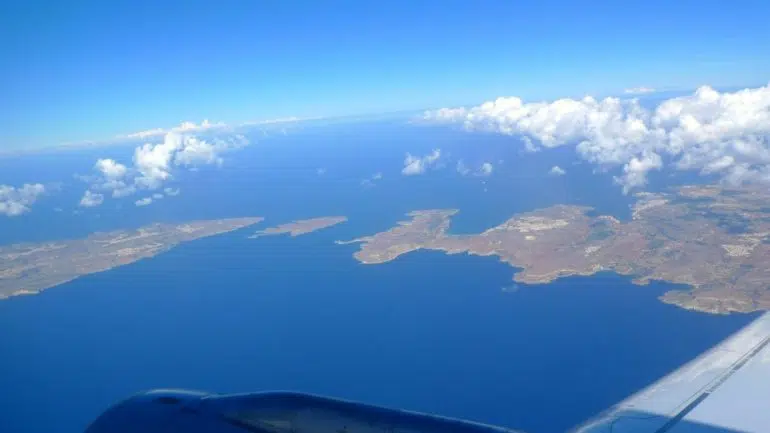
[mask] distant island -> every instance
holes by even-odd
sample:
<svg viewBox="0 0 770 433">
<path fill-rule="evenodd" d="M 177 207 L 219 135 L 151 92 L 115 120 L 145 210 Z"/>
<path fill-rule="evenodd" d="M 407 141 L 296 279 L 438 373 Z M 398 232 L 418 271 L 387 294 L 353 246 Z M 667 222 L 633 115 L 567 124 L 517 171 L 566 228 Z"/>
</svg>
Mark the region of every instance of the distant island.
<svg viewBox="0 0 770 433">
<path fill-rule="evenodd" d="M 458 210 L 422 210 L 409 213 L 411 219 L 383 232 L 341 243 L 360 242 L 362 247 L 353 256 L 364 264 L 376 264 L 391 261 L 403 254 L 420 249 L 440 250 L 450 254 L 465 253 L 484 256 L 497 256 L 502 261 L 522 270 L 514 274 L 514 281 L 533 284 L 549 282 L 557 278 L 576 275 L 591 275 L 603 270 L 636 277 L 633 282 L 643 286 L 653 279 L 688 285 L 690 290 L 670 290 L 659 299 L 684 308 L 711 313 L 749 312 L 770 309 L 770 192 L 759 187 L 731 188 L 710 185 L 681 187 L 666 193 L 638 193 L 631 221 L 622 222 L 612 216 L 598 215 L 589 207 L 559 205 L 515 216 L 499 225 L 476 235 L 455 235 L 448 233 L 451 218 Z"/>
<path fill-rule="evenodd" d="M 52 242 L 40 244 L 22 244 L 6 246 L 0 246 L 0 299 L 21 295 L 36 294 L 44 290 L 73 280 L 81 276 L 104 271 L 157 255 L 182 243 L 235 230 L 258 223 L 264 219 L 259 217 L 197 221 L 181 224 L 156 224 L 136 229 L 93 234 L 84 239 Z"/>
<path fill-rule="evenodd" d="M 248 238 L 255 238 L 265 236 L 287 234 L 293 237 L 299 236 L 336 225 L 347 221 L 347 217 L 341 216 L 331 216 L 329 217 L 322 217 L 310 219 L 299 220 L 258 231 Z"/>
</svg>

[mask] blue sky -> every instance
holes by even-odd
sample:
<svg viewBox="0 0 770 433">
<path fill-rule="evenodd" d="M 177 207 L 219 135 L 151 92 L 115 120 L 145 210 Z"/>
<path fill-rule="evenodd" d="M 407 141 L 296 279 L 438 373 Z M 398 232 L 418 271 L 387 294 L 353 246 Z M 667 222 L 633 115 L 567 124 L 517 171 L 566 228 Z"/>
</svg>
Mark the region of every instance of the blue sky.
<svg viewBox="0 0 770 433">
<path fill-rule="evenodd" d="M 503 95 L 517 95 L 531 100 L 569 96 L 618 94 L 628 87 L 647 86 L 662 89 L 689 89 L 705 83 L 718 86 L 750 86 L 767 84 L 770 70 L 770 32 L 765 24 L 770 8 L 766 1 L 587 1 L 426 1 L 353 2 L 249 1 L 79 1 L 71 3 L 15 0 L 0 5 L 0 37 L 3 41 L 3 66 L 0 71 L 0 148 L 44 146 L 73 141 L 110 138 L 116 135 L 208 118 L 214 121 L 236 122 L 292 116 L 330 116 L 472 104 Z"/>
</svg>

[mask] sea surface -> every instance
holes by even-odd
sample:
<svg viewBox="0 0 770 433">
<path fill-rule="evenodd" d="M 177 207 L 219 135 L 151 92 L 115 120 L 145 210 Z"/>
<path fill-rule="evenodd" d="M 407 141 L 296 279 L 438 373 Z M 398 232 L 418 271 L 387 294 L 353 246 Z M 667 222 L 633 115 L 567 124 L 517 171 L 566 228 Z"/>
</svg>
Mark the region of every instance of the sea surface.
<svg viewBox="0 0 770 433">
<path fill-rule="evenodd" d="M 627 219 L 633 196 L 622 196 L 610 173 L 596 172 L 567 149 L 525 154 L 506 137 L 427 128 L 410 129 L 390 124 L 362 124 L 252 139 L 252 145 L 226 157 L 223 166 L 176 172 L 167 186 L 181 189 L 181 194 L 141 208 L 132 205 L 137 196 L 117 201 L 108 197 L 102 206 L 88 210 L 76 207 L 97 158 L 108 157 L 130 164 L 133 146 L 100 148 L 0 159 L 0 184 L 45 183 L 51 190 L 24 217 L 0 219 L 0 244 L 81 237 L 96 231 L 135 227 L 154 222 L 249 216 L 268 217 L 260 226 L 187 243 L 154 258 L 79 279 L 36 295 L 0 301 L 0 433 L 77 433 L 109 405 L 136 392 L 159 387 L 177 387 L 224 393 L 291 389 L 488 422 L 535 433 L 558 432 L 570 428 L 651 383 L 747 324 L 755 315 L 712 316 L 665 305 L 655 298 L 674 286 L 656 283 L 641 288 L 614 274 L 562 279 L 547 285 L 510 287 L 514 269 L 492 258 L 416 251 L 383 265 L 362 265 L 351 257 L 357 246 L 333 244 L 388 229 L 414 209 L 459 208 L 450 230 L 457 233 L 479 232 L 502 222 L 511 215 L 559 203 L 589 205 L 604 213 Z M 254 230 L 299 218 L 346 214 L 350 222 L 297 238 L 279 237 L 246 238 Z M 401 175 L 405 154 L 424 155 L 440 147 L 441 164 L 420 177 Z M 459 176 L 454 167 L 459 159 L 475 171 L 485 161 L 496 167 L 491 177 Z M 566 177 L 548 176 L 553 164 L 567 169 Z"/>
<path fill-rule="evenodd" d="M 649 384 L 747 324 L 754 315 L 714 316 L 685 311 L 656 301 L 667 285 L 633 286 L 628 279 L 609 274 L 588 278 L 568 278 L 543 286 L 520 285 L 518 292 L 505 293 L 514 270 L 490 257 L 448 256 L 438 252 L 417 252 L 383 265 L 360 265 L 350 256 L 356 247 L 335 245 L 334 240 L 351 234 L 340 226 L 298 238 L 270 237 L 248 240 L 245 230 L 192 242 L 155 258 L 83 278 L 36 296 L 14 298 L 0 303 L 0 431 L 18 433 L 77 432 L 112 403 L 135 392 L 158 387 L 178 387 L 226 393 L 281 389 L 298 390 L 504 425 L 535 433 L 564 431 Z"/>
</svg>

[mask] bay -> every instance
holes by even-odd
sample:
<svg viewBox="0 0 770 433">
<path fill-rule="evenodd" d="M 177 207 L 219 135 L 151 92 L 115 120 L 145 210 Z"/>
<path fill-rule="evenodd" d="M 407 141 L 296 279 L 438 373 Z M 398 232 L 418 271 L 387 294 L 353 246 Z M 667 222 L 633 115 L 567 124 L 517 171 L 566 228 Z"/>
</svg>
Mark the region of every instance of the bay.
<svg viewBox="0 0 770 433">
<path fill-rule="evenodd" d="M 661 303 L 655 297 L 673 286 L 658 282 L 642 288 L 614 274 L 562 279 L 547 285 L 522 285 L 512 294 L 500 289 L 510 284 L 513 269 L 489 257 L 449 256 L 439 252 L 416 252 L 382 265 L 360 265 L 351 256 L 356 247 L 335 245 L 332 241 L 352 236 L 351 228 L 343 225 L 302 237 L 271 237 L 249 240 L 247 230 L 192 242 L 155 258 L 80 279 L 35 296 L 14 298 L 0 303 L 0 430 L 11 432 L 77 432 L 111 404 L 135 392 L 160 387 L 176 387 L 226 393 L 290 389 L 466 418 L 537 432 L 564 431 L 645 386 L 705 350 L 749 322 L 754 315 L 713 316 L 684 310 Z"/>
</svg>

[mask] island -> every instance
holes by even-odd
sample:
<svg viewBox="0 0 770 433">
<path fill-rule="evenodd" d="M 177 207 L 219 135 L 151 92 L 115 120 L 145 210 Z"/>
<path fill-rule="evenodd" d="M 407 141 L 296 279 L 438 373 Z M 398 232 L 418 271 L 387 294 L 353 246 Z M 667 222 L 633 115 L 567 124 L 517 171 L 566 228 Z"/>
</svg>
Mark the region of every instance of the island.
<svg viewBox="0 0 770 433">
<path fill-rule="evenodd" d="M 0 246 L 0 299 L 5 299 L 13 296 L 35 294 L 85 275 L 104 271 L 155 256 L 182 243 L 239 229 L 255 224 L 264 219 L 260 217 L 195 221 L 182 224 L 154 224 L 134 230 L 125 230 L 94 234 L 82 239 L 51 242 L 39 244 L 19 244 L 7 246 Z"/>
<path fill-rule="evenodd" d="M 293 237 L 299 236 L 333 226 L 347 221 L 347 217 L 341 216 L 331 216 L 329 217 L 322 217 L 310 219 L 299 220 L 258 231 L 248 238 L 255 238 L 265 236 L 287 234 Z"/>
<path fill-rule="evenodd" d="M 678 187 L 661 193 L 638 193 L 632 209 L 632 218 L 622 222 L 613 216 L 599 215 L 590 207 L 559 205 L 514 216 L 501 224 L 478 234 L 456 235 L 449 233 L 450 219 L 458 210 L 422 210 L 409 213 L 409 219 L 384 232 L 340 243 L 361 243 L 360 248 L 353 256 L 363 264 L 376 264 L 391 261 L 404 254 L 421 249 L 438 250 L 451 254 L 464 253 L 483 256 L 494 256 L 515 268 L 514 282 L 533 284 L 547 283 L 561 277 L 594 274 L 603 270 L 634 277 L 634 283 L 641 285 L 657 280 L 685 285 L 686 289 L 669 291 L 660 297 L 663 302 L 694 310 L 711 313 L 751 312 L 770 309 L 770 191 L 759 187 L 728 188 L 716 185 Z"/>
</svg>

